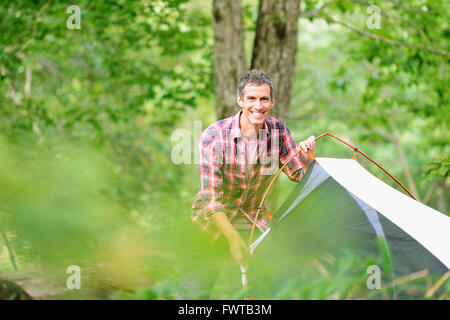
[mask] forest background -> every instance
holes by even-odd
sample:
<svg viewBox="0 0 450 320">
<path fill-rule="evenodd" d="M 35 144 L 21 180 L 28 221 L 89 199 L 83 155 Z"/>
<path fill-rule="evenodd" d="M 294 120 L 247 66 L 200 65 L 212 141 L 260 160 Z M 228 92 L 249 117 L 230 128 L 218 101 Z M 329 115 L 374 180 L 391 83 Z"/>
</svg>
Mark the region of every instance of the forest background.
<svg viewBox="0 0 450 320">
<path fill-rule="evenodd" d="M 216 120 L 237 113 L 235 100 L 237 76 L 253 67 L 265 69 L 275 81 L 278 89 L 274 115 L 287 122 L 296 142 L 328 131 L 353 144 L 387 168 L 422 202 L 448 215 L 450 181 L 448 174 L 450 168 L 448 77 L 450 49 L 449 2 L 445 0 L 374 1 L 356 0 L 317 1 L 313 0 L 267 0 L 217 1 L 193 0 L 75 1 L 76 9 L 63 1 L 36 1 L 14 0 L 0 3 L 0 200 L 0 272 L 7 274 L 22 271 L 42 281 L 33 286 L 35 297 L 52 297 L 62 294 L 48 278 L 46 270 L 55 268 L 54 276 L 66 279 L 67 265 L 78 265 L 94 274 L 101 273 L 82 293 L 69 293 L 79 297 L 172 299 L 193 294 L 180 281 L 186 271 L 185 261 L 190 259 L 192 252 L 207 251 L 203 239 L 190 230 L 190 208 L 200 184 L 195 154 L 200 132 Z M 337 287 L 326 281 L 308 291 L 297 292 L 288 297 L 307 298 L 348 297 L 347 283 Z M 316 144 L 317 156 L 352 157 L 353 151 L 325 138 Z M 276 198 L 278 206 L 294 186 L 284 176 L 280 181 Z M 364 166 L 383 181 L 396 187 L 379 169 L 360 158 Z"/>
</svg>

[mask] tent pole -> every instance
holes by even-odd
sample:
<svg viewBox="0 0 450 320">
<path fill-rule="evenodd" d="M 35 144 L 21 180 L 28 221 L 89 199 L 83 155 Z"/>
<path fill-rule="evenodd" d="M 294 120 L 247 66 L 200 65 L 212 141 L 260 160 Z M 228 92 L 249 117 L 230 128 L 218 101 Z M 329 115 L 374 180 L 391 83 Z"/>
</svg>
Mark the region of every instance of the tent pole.
<svg viewBox="0 0 450 320">
<path fill-rule="evenodd" d="M 358 148 L 354 147 L 348 143 L 341 139 L 327 132 L 328 133 L 324 133 L 316 138 L 315 140 L 317 140 L 327 135 L 343 143 L 353 149 L 354 151 L 359 153 L 365 157 L 380 168 L 402 187 L 414 200 L 417 200 L 402 183 L 401 183 L 392 175 L 385 169 L 374 160 L 364 153 L 359 150 Z"/>
</svg>

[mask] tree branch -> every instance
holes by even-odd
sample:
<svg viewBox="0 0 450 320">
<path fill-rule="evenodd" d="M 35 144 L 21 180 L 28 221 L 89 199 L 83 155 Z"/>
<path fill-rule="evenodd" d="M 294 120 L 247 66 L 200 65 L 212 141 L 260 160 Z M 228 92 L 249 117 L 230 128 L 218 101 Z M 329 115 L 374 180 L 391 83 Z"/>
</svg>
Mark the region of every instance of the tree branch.
<svg viewBox="0 0 450 320">
<path fill-rule="evenodd" d="M 361 30 L 354 27 L 348 24 L 323 15 L 317 15 L 329 22 L 338 24 L 343 26 L 351 30 L 369 38 L 387 43 L 396 46 L 406 47 L 427 52 L 429 52 L 446 56 L 450 56 L 450 52 L 438 49 L 433 48 L 429 48 L 418 45 L 411 44 L 406 42 L 402 42 L 379 36 L 372 33 Z"/>
<path fill-rule="evenodd" d="M 28 65 L 25 70 L 25 74 L 26 78 L 25 77 L 24 92 L 25 96 L 27 99 L 31 97 L 31 93 L 32 77 L 32 72 L 30 67 Z"/>
<path fill-rule="evenodd" d="M 3 227 L 0 227 L 3 238 L 9 254 L 11 262 L 15 271 L 17 271 L 18 270 L 17 265 L 16 263 L 14 254 L 11 246 L 7 237 L 7 235 Z"/>
<path fill-rule="evenodd" d="M 400 135 L 394 119 L 392 113 L 388 117 L 391 126 L 392 132 L 388 132 L 378 127 L 376 127 L 368 123 L 367 126 L 368 128 L 383 138 L 393 144 L 397 152 L 399 162 L 411 192 L 418 201 L 420 201 L 419 194 L 416 187 L 414 180 L 412 176 L 403 151 L 400 141 Z"/>
<path fill-rule="evenodd" d="M 384 139 L 390 142 L 390 143 L 394 143 L 394 139 L 391 134 L 378 127 L 373 126 L 371 125 L 367 125 L 368 128 L 373 131 Z"/>
<path fill-rule="evenodd" d="M 333 3 L 335 1 L 329 1 L 321 6 L 321 7 L 316 9 L 303 12 L 300 12 L 299 18 L 308 18 L 317 16 L 318 14 L 319 13 L 324 10 L 327 6 Z"/>
<path fill-rule="evenodd" d="M 400 135 L 394 119 L 392 115 L 388 118 L 390 122 L 390 123 L 393 133 L 393 142 L 396 148 L 400 163 L 403 169 L 404 174 L 409 186 L 410 187 L 413 194 L 418 201 L 420 201 L 419 194 L 417 189 L 415 183 L 404 154 L 403 149 L 401 146 L 400 139 Z"/>
<path fill-rule="evenodd" d="M 431 199 L 431 197 L 435 187 L 434 183 L 432 181 L 429 186 L 423 201 L 423 203 L 427 205 L 428 203 Z"/>
<path fill-rule="evenodd" d="M 58 69 L 52 61 L 42 58 L 38 60 L 43 68 L 48 70 L 51 74 L 59 79 L 65 80 L 65 75 Z"/>
<path fill-rule="evenodd" d="M 396 7 L 397 7 L 407 12 L 413 13 L 426 15 L 429 14 L 440 14 L 440 12 L 436 11 L 425 11 L 418 9 L 413 9 L 402 6 L 398 0 L 392 0 L 388 2 L 390 2 Z"/>
<path fill-rule="evenodd" d="M 339 119 L 360 118 L 365 118 L 372 115 L 379 115 L 379 114 L 378 110 L 373 112 L 363 112 L 341 113 L 322 113 L 303 115 L 299 116 L 299 115 L 290 114 L 289 117 L 290 120 L 303 121 L 305 120 L 316 119 L 326 118 L 331 119 Z"/>
<path fill-rule="evenodd" d="M 14 104 L 15 105 L 19 105 L 21 104 L 21 100 L 19 96 L 15 90 L 12 84 L 9 84 L 8 88 L 8 92 Z"/>
<path fill-rule="evenodd" d="M 432 43 L 428 37 L 423 31 L 422 28 L 425 26 L 419 26 L 415 24 L 408 20 L 401 18 L 401 17 L 385 13 L 385 10 L 381 10 L 383 11 L 380 11 L 381 16 L 385 17 L 389 19 L 395 20 L 408 25 L 409 26 L 413 28 L 418 32 L 419 32 L 422 37 L 426 39 L 428 43 Z M 351 0 L 352 2 L 362 4 L 369 6 L 373 4 L 366 0 Z"/>
<path fill-rule="evenodd" d="M 52 1 L 49 1 L 41 7 L 41 9 L 36 13 L 35 17 L 35 21 L 34 23 L 32 37 L 24 43 L 17 53 L 15 54 L 19 57 L 21 56 L 23 52 L 34 40 L 36 36 L 37 30 L 37 26 L 39 18 L 43 12 L 47 9 L 51 2 Z"/>
</svg>

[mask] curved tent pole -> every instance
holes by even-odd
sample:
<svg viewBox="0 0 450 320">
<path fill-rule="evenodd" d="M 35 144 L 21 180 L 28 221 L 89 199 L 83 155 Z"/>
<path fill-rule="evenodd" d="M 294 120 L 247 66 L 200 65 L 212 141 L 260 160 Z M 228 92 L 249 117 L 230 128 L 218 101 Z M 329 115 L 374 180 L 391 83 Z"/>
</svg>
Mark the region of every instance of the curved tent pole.
<svg viewBox="0 0 450 320">
<path fill-rule="evenodd" d="M 299 143 L 299 150 L 288 159 L 277 172 L 272 179 L 263 195 L 256 214 L 252 227 L 249 239 L 248 249 L 250 252 L 250 249 L 257 219 L 263 207 L 264 202 L 274 182 L 278 176 L 284 168 L 299 152 L 303 150 Z M 316 141 L 325 136 L 329 136 L 341 142 L 354 150 L 356 155 L 358 152 L 380 168 L 402 187 L 414 200 L 417 200 L 398 180 L 380 165 L 375 161 L 367 155 L 355 147 L 343 140 L 330 133 L 327 132 L 322 134 L 315 138 Z M 248 264 L 246 264 L 245 269 L 245 288 L 247 288 L 247 278 Z M 309 149 L 307 151 L 313 160 L 316 158 Z"/>
<path fill-rule="evenodd" d="M 359 153 L 365 157 L 380 168 L 402 187 L 414 200 L 418 200 L 407 190 L 407 188 L 401 183 L 392 175 L 380 165 L 375 161 L 367 155 L 359 150 L 358 148 L 354 147 L 348 143 L 341 139 L 327 132 L 328 133 L 324 133 L 316 138 L 315 140 L 317 140 L 327 135 L 343 143 L 351 148 L 356 152 Z"/>
</svg>

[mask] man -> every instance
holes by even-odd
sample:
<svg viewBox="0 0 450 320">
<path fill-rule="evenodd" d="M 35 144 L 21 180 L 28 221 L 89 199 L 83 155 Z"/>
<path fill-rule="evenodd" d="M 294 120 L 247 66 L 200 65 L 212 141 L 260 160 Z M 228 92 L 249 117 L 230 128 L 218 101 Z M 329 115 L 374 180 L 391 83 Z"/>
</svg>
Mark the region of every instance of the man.
<svg viewBox="0 0 450 320">
<path fill-rule="evenodd" d="M 290 134 L 288 127 L 282 121 L 268 116 L 275 102 L 274 83 L 263 70 L 252 70 L 245 73 L 238 81 L 237 103 L 242 108 L 236 115 L 216 122 L 207 128 L 202 134 L 200 143 L 201 155 L 200 171 L 201 187 L 195 198 L 192 208 L 192 222 L 211 235 L 214 240 L 223 234 L 227 241 L 232 256 L 239 265 L 245 265 L 245 257 L 248 249 L 243 237 L 247 240 L 260 202 L 264 192 L 280 164 L 284 164 L 298 149 Z M 299 144 L 303 149 L 283 170 L 291 180 L 298 182 L 309 167 L 313 161 L 306 151 L 308 149 L 315 153 L 315 140 L 312 136 Z M 269 226 L 269 219 L 263 214 L 259 214 L 256 224 L 257 229 L 263 233 Z"/>
</svg>

